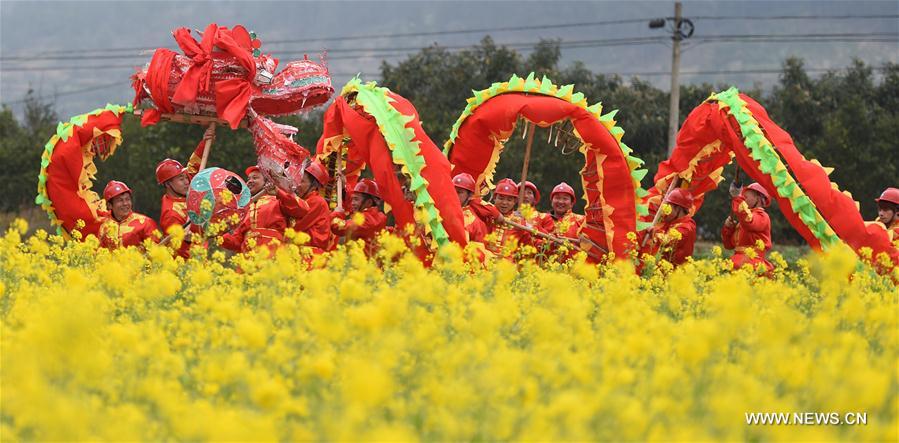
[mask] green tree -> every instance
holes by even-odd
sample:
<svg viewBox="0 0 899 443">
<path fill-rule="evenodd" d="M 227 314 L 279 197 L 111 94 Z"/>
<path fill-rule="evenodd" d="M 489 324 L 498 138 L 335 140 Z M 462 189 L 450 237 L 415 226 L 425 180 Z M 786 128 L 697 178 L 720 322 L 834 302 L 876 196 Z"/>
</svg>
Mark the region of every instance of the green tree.
<svg viewBox="0 0 899 443">
<path fill-rule="evenodd" d="M 0 111 L 0 165 L 4 165 L 0 182 L 0 212 L 16 211 L 28 206 L 32 206 L 36 193 L 37 179 L 43 147 L 54 131 L 58 118 L 51 103 L 42 100 L 30 89 L 24 98 L 23 122 L 20 124 L 9 107 L 5 106 Z"/>
</svg>

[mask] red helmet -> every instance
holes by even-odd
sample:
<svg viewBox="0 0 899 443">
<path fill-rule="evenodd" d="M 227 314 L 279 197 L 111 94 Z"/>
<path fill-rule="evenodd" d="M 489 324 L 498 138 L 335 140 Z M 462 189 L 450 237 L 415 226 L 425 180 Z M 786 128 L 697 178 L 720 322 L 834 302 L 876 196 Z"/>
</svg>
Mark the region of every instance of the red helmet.
<svg viewBox="0 0 899 443">
<path fill-rule="evenodd" d="M 525 181 L 523 186 L 528 189 L 532 190 L 535 196 L 535 203 L 539 203 L 540 199 L 541 199 L 541 195 L 536 185 L 530 181 Z M 522 186 L 519 182 L 518 187 Z"/>
<path fill-rule="evenodd" d="M 874 200 L 878 203 L 885 202 L 893 203 L 899 206 L 899 189 L 892 187 L 888 187 L 890 188 L 885 189 L 879 198 Z"/>
<path fill-rule="evenodd" d="M 375 198 L 380 199 L 380 194 L 378 186 L 372 179 L 363 178 L 355 185 L 354 190 L 355 193 L 359 193 L 366 194 Z"/>
<path fill-rule="evenodd" d="M 473 193 L 477 192 L 476 191 L 476 186 L 474 178 L 470 174 L 466 173 L 461 173 L 456 175 L 453 179 L 453 183 L 455 187 L 467 190 Z"/>
<path fill-rule="evenodd" d="M 127 193 L 132 193 L 131 189 L 124 183 L 120 181 L 113 180 L 108 183 L 104 189 L 103 194 L 104 199 L 108 201 L 122 194 Z"/>
<path fill-rule="evenodd" d="M 305 172 L 310 174 L 319 184 L 324 185 L 330 181 L 330 177 L 328 172 L 326 168 L 320 162 L 316 160 L 309 163 L 305 168 Z"/>
<path fill-rule="evenodd" d="M 159 163 L 155 171 L 157 182 L 158 184 L 162 184 L 178 175 L 187 171 L 179 161 L 168 158 Z"/>
<path fill-rule="evenodd" d="M 257 172 L 261 173 L 261 171 L 259 167 L 255 165 L 254 165 L 245 169 L 245 176 L 249 176 L 250 174 L 254 172 Z"/>
<path fill-rule="evenodd" d="M 763 186 L 756 182 L 754 182 L 746 187 L 744 190 L 751 190 L 756 192 L 760 194 L 763 198 L 763 202 L 764 206 L 768 206 L 770 204 L 771 200 L 770 196 L 767 190 Z"/>
<path fill-rule="evenodd" d="M 692 194 L 687 189 L 677 188 L 673 190 L 665 197 L 664 202 L 675 205 L 679 206 L 689 211 L 692 207 L 693 203 L 693 198 Z"/>
<path fill-rule="evenodd" d="M 498 182 L 494 191 L 494 196 L 499 195 L 509 196 L 514 197 L 518 197 L 518 192 L 519 192 L 517 184 L 510 179 L 506 178 Z"/>
<path fill-rule="evenodd" d="M 573 201 L 576 200 L 576 197 L 574 189 L 571 186 L 564 182 L 562 182 L 554 187 L 551 193 L 550 197 L 553 198 L 557 194 L 562 193 L 570 195 Z"/>
</svg>

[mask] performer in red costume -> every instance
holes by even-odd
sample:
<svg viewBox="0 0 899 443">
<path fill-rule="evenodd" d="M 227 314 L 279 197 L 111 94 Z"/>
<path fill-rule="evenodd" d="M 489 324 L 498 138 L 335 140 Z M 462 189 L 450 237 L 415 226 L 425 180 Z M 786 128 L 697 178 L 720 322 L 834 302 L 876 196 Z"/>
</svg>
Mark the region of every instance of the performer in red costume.
<svg viewBox="0 0 899 443">
<path fill-rule="evenodd" d="M 140 246 L 146 238 L 157 243 L 161 237 L 156 224 L 151 218 L 133 211 L 132 204 L 132 191 L 125 183 L 113 180 L 108 183 L 104 190 L 103 195 L 110 209 L 110 214 L 103 222 L 99 231 L 100 246 L 111 250 L 119 247 Z"/>
<path fill-rule="evenodd" d="M 663 216 L 659 225 L 651 228 L 650 238 L 644 249 L 645 253 L 652 255 L 660 254 L 662 258 L 675 265 L 683 264 L 693 254 L 696 237 L 696 224 L 688 212 L 693 205 L 693 197 L 688 190 L 678 188 L 669 193 L 663 202 L 671 206 L 671 211 Z"/>
<path fill-rule="evenodd" d="M 378 234 L 386 228 L 387 217 L 378 207 L 380 196 L 377 184 L 372 179 L 361 179 L 355 186 L 351 199 L 352 214 L 348 214 L 341 208 L 337 208 L 332 215 L 332 232 L 339 237 L 346 237 L 347 241 L 360 239 L 364 242 L 366 254 L 372 257 L 376 252 L 376 245 L 375 240 Z M 361 215 L 361 223 L 357 219 L 356 214 Z"/>
<path fill-rule="evenodd" d="M 169 228 L 175 225 L 185 226 L 188 220 L 187 213 L 186 197 L 190 187 L 190 180 L 198 171 L 206 141 L 214 139 L 215 133 L 214 128 L 208 128 L 205 133 L 203 138 L 189 159 L 187 167 L 183 167 L 179 161 L 168 158 L 159 163 L 155 171 L 157 183 L 163 186 L 165 190 L 161 203 L 161 209 L 159 226 L 164 233 L 168 234 Z M 184 258 L 189 258 L 189 250 L 191 246 L 191 234 L 188 230 L 182 244 L 177 251 L 178 255 Z"/>
<path fill-rule="evenodd" d="M 572 212 L 573 205 L 576 197 L 574 189 L 568 183 L 563 182 L 554 187 L 550 195 L 552 204 L 552 210 L 538 222 L 538 228 L 547 233 L 561 237 L 576 238 L 578 230 L 584 220 L 584 216 Z"/>
<path fill-rule="evenodd" d="M 330 177 L 325 167 L 319 161 L 314 161 L 305 167 L 303 176 L 296 190 L 297 196 L 282 190 L 278 190 L 278 199 L 281 204 L 282 211 L 291 218 L 290 225 L 295 231 L 306 233 L 310 238 L 308 245 L 314 247 L 316 253 L 333 249 L 331 226 L 331 212 L 327 202 L 320 194 L 320 190 L 330 181 Z"/>
<path fill-rule="evenodd" d="M 475 181 L 473 177 L 467 173 L 462 173 L 457 175 L 453 178 L 453 182 L 462 207 L 465 227 L 468 237 L 468 241 L 471 241 L 483 243 L 487 232 L 487 226 L 475 213 L 469 204 L 474 198 L 476 192 Z"/>
<path fill-rule="evenodd" d="M 733 183 L 729 191 L 732 195 L 731 214 L 726 220 L 721 232 L 723 244 L 726 249 L 732 249 L 736 251 L 731 258 L 735 270 L 747 264 L 754 267 L 761 264 L 769 271 L 773 269 L 773 265 L 765 259 L 765 255 L 772 248 L 771 235 L 771 224 L 770 219 L 764 208 L 770 204 L 770 197 L 767 191 L 758 183 L 753 183 L 742 190 Z M 751 248 L 753 252 L 747 252 Z"/>
<path fill-rule="evenodd" d="M 227 233 L 222 236 L 222 247 L 243 253 L 250 252 L 254 247 L 267 246 L 272 253 L 283 241 L 283 237 L 287 224 L 287 219 L 281 210 L 278 198 L 266 191 L 266 180 L 262 173 L 257 166 L 252 166 L 246 169 L 247 183 L 250 191 L 254 198 L 247 207 L 246 214 L 233 233 Z"/>
</svg>

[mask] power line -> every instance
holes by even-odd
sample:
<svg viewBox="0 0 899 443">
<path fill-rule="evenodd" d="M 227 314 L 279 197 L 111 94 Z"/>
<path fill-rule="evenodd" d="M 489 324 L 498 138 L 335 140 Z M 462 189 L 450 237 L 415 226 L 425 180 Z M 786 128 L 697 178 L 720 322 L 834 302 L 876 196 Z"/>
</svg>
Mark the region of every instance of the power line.
<svg viewBox="0 0 899 443">
<path fill-rule="evenodd" d="M 347 41 L 388 38 L 434 36 L 479 33 L 493 33 L 528 30 L 582 27 L 642 23 L 649 21 L 654 17 L 643 18 L 567 23 L 471 29 L 379 34 L 321 37 L 264 41 L 266 45 L 290 43 L 299 43 L 333 41 Z M 859 20 L 882 19 L 898 19 L 899 15 L 890 15 L 808 15 L 756 16 L 693 16 L 687 17 L 693 20 L 744 20 L 748 21 L 759 20 L 773 21 L 778 20 Z M 151 47 L 126 47 L 99 49 L 75 49 L 46 51 L 41 54 L 68 53 L 103 53 L 127 51 L 150 51 L 163 46 Z"/>
<path fill-rule="evenodd" d="M 808 37 L 787 38 L 780 37 L 776 38 L 760 38 L 747 41 L 743 41 L 738 38 L 710 38 L 706 40 L 699 38 L 687 48 L 691 48 L 706 43 L 761 43 L 782 42 L 805 43 L 838 43 L 883 42 L 888 43 L 897 41 L 896 39 L 880 37 L 873 38 L 859 37 L 840 37 L 836 38 Z M 143 65 L 135 64 L 124 64 L 118 65 L 109 64 L 105 65 L 47 66 L 28 66 L 0 67 L 0 71 L 7 72 L 43 72 L 52 71 L 120 69 L 140 69 Z M 571 42 L 559 46 L 564 49 L 582 49 L 606 46 L 628 46 L 655 43 L 661 43 L 663 40 L 647 40 L 643 41 L 623 41 L 611 43 L 599 41 L 587 41 Z M 329 61 L 334 60 L 357 59 L 368 56 L 389 59 L 410 55 L 409 51 L 405 49 L 399 51 L 388 48 L 384 48 L 382 53 L 374 49 L 374 53 L 328 57 Z M 454 46 L 449 49 L 441 46 L 436 48 L 443 49 L 450 53 L 458 53 L 460 49 L 470 49 L 474 46 Z M 528 44 L 516 44 L 512 49 L 526 50 Z M 287 52 L 284 54 L 289 56 L 293 52 Z"/>
<path fill-rule="evenodd" d="M 893 14 L 888 14 L 884 15 L 844 15 L 838 16 L 816 15 L 792 15 L 770 16 L 691 16 L 685 17 L 693 20 L 825 20 L 866 19 L 898 19 L 899 15 Z"/>
<path fill-rule="evenodd" d="M 5 103 L 5 104 L 10 105 L 20 104 L 25 102 L 30 98 L 41 100 L 63 96 L 74 95 L 94 91 L 101 90 L 123 85 L 130 84 L 130 81 L 123 82 L 119 80 L 118 82 L 100 85 L 96 85 L 85 88 L 61 92 L 50 95 L 30 97 Z"/>
<path fill-rule="evenodd" d="M 788 41 L 792 42 L 807 41 L 839 41 L 845 39 L 851 42 L 874 40 L 879 41 L 899 41 L 899 33 L 808 33 L 804 34 L 731 34 L 695 36 L 696 41 L 726 41 L 767 42 Z M 559 43 L 560 48 L 576 47 L 585 45 L 592 46 L 622 46 L 662 42 L 667 41 L 667 37 L 657 36 L 650 37 L 627 37 L 621 38 L 563 41 Z M 27 57 L 0 57 L 0 61 L 17 61 L 24 62 L 44 60 L 71 60 L 82 61 L 105 60 L 125 60 L 146 57 L 141 55 L 112 55 L 82 56 L 68 55 L 66 56 Z M 362 48 L 347 48 L 330 50 L 329 53 L 360 53 L 364 55 L 377 55 L 381 52 L 417 51 L 425 48 L 421 46 L 412 46 L 408 47 Z M 497 44 L 498 46 L 516 49 L 527 47 L 533 47 L 541 42 L 513 42 Z M 278 53 L 279 57 L 295 56 L 310 53 L 306 50 L 289 50 Z M 478 47 L 477 45 L 459 45 L 433 46 L 444 49 L 465 49 Z M 348 58 L 358 58 L 359 55 L 348 55 L 342 56 L 328 57 L 333 60 Z"/>
<path fill-rule="evenodd" d="M 299 39 L 271 40 L 263 40 L 264 45 L 291 43 L 299 43 L 329 41 L 349 41 L 388 38 L 448 35 L 475 33 L 492 33 L 522 30 L 545 29 L 625 24 L 646 22 L 650 18 L 641 18 L 637 19 L 626 19 L 586 22 L 536 25 L 493 28 L 484 28 L 460 30 L 431 31 L 417 32 L 361 35 L 318 37 Z M 49 51 L 45 53 L 63 52 L 67 53 L 80 52 L 102 52 L 154 50 L 156 47 L 129 47 L 127 48 L 110 48 L 105 50 L 95 49 L 79 49 Z"/>
<path fill-rule="evenodd" d="M 757 69 L 721 70 L 680 71 L 680 75 L 707 75 L 730 74 L 744 74 L 748 75 L 761 74 L 781 74 L 784 72 L 782 68 L 761 68 Z M 671 71 L 640 71 L 637 72 L 594 73 L 597 75 L 604 75 L 608 76 L 612 75 L 629 76 L 671 76 Z M 845 68 L 803 68 L 803 71 L 809 73 L 823 73 L 840 71 Z M 872 70 L 882 71 L 887 68 L 882 67 L 871 67 Z"/>
<path fill-rule="evenodd" d="M 137 54 L 135 55 L 108 55 L 86 56 L 69 55 L 61 56 L 29 57 L 0 57 L 0 61 L 27 61 L 50 60 L 106 60 L 148 58 L 144 55 Z M 402 51 L 417 51 L 427 46 L 416 45 L 418 46 L 400 47 L 366 48 L 339 48 L 326 51 L 330 53 L 362 53 L 387 51 L 391 52 Z M 651 36 L 653 37 L 630 37 L 607 39 L 598 39 L 567 42 L 561 42 L 565 44 L 574 44 L 587 42 L 608 44 L 612 45 L 621 43 L 626 44 L 633 42 L 656 41 L 664 41 L 663 37 Z M 521 47 L 532 47 L 540 42 L 513 42 L 498 44 L 498 45 L 512 48 Z M 276 53 L 280 57 L 314 53 L 316 51 L 302 50 L 287 50 Z M 476 45 L 465 44 L 463 45 L 441 45 L 437 47 L 445 49 L 464 49 L 476 47 Z M 329 59 L 337 59 L 337 57 L 329 57 Z M 347 57 L 356 58 L 356 55 Z"/>
</svg>

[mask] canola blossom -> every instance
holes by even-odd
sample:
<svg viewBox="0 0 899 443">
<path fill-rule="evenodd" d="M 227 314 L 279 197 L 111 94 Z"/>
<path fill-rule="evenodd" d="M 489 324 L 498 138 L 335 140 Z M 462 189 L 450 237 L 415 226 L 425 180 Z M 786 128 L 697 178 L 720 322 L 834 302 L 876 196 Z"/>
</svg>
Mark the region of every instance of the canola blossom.
<svg viewBox="0 0 899 443">
<path fill-rule="evenodd" d="M 145 249 L 97 250 L 95 238 L 75 243 L 41 231 L 23 239 L 27 226 L 18 221 L 0 240 L 0 347 L 0 434 L 4 440 L 615 440 L 897 440 L 899 292 L 893 282 L 862 265 L 852 251 L 836 248 L 825 255 L 812 255 L 789 266 L 780 257 L 771 257 L 777 269 L 770 278 L 729 270 L 730 262 L 719 255 L 673 268 L 664 262 L 648 264 L 639 276 L 627 260 L 592 266 L 579 257 L 561 265 L 497 260 L 482 266 L 453 245 L 441 249 L 432 268 L 425 268 L 398 238 L 383 235 L 378 255 L 368 259 L 356 243 L 325 256 L 310 256 L 297 243 L 280 248 L 273 258 L 264 253 L 233 257 L 195 249 L 192 259 L 173 258 L 170 249 L 149 243 Z M 867 414 L 866 425 L 782 426 L 746 424 L 745 414 L 759 412 L 830 412 Z"/>
</svg>

